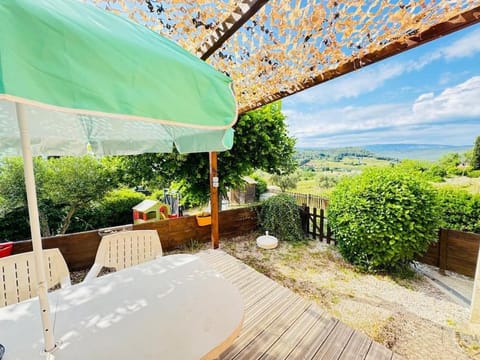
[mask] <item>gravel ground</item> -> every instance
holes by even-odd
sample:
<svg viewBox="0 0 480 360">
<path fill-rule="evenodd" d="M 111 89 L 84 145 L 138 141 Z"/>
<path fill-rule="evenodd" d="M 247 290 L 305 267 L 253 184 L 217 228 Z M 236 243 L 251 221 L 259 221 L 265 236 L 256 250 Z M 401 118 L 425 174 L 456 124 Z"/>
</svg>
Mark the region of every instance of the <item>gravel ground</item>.
<svg viewBox="0 0 480 360">
<path fill-rule="evenodd" d="M 279 247 L 273 250 L 264 250 L 257 248 L 255 243 L 256 233 L 251 235 L 220 242 L 220 248 L 261 272 L 310 300 L 314 301 L 322 308 L 340 320 L 386 346 L 407 359 L 443 360 L 464 359 L 480 359 L 480 339 L 465 330 L 470 310 L 458 304 L 419 274 L 410 279 L 399 279 L 383 275 L 370 275 L 359 272 L 343 260 L 334 247 L 315 241 L 292 243 L 280 242 Z M 209 248 L 209 244 L 193 242 L 183 249 L 173 252 L 188 252 L 192 253 Z M 72 276 L 72 282 L 77 282 L 83 279 L 85 272 L 74 272 Z"/>
<path fill-rule="evenodd" d="M 480 359 L 480 343 L 478 338 L 465 332 L 465 325 L 468 321 L 469 310 L 453 301 L 419 273 L 411 279 L 397 279 L 383 275 L 370 275 L 359 272 L 343 260 L 334 247 L 314 241 L 292 244 L 280 242 L 279 247 L 273 250 L 262 250 L 255 246 L 255 234 L 247 237 L 242 237 L 221 243 L 222 249 L 305 297 L 314 301 L 333 316 L 386 346 L 407 359 Z"/>
</svg>

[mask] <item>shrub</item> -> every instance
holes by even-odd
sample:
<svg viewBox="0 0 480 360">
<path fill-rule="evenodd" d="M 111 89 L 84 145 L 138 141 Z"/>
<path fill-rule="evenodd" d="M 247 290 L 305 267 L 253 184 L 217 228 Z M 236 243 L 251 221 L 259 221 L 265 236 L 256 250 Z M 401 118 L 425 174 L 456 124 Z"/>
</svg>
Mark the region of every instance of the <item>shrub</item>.
<svg viewBox="0 0 480 360">
<path fill-rule="evenodd" d="M 428 246 L 435 238 L 438 226 L 436 221 L 438 212 L 435 190 L 422 178 L 418 175 L 412 175 L 402 169 L 388 168 L 373 168 L 365 170 L 362 174 L 355 177 L 343 179 L 332 193 L 328 216 L 340 252 L 350 262 L 366 270 L 399 270 L 413 260 L 415 256 L 427 250 Z"/>
<path fill-rule="evenodd" d="M 468 170 L 467 176 L 473 178 L 479 178 L 480 176 L 480 170 L 470 170 L 469 172 Z"/>
<path fill-rule="evenodd" d="M 286 194 L 279 194 L 268 199 L 263 202 L 260 215 L 261 223 L 263 230 L 268 231 L 280 240 L 293 241 L 297 241 L 304 238 L 301 228 L 301 223 L 299 209 L 294 198 Z"/>
<path fill-rule="evenodd" d="M 72 221 L 69 232 L 83 231 L 108 227 L 130 224 L 133 222 L 133 218 L 132 207 L 136 205 L 145 199 L 145 195 L 130 189 L 124 189 L 112 190 L 100 201 L 87 209 L 78 212 Z"/>
<path fill-rule="evenodd" d="M 299 176 L 298 173 L 293 173 L 291 174 L 287 174 L 283 175 L 275 174 L 271 176 L 271 182 L 279 187 L 280 187 L 281 191 L 284 192 L 288 189 L 293 189 L 297 187 L 297 184 L 299 180 Z"/>
<path fill-rule="evenodd" d="M 441 221 L 440 226 L 446 228 L 456 230 L 480 233 L 480 194 L 472 194 L 465 190 L 452 188 L 442 188 L 438 190 L 438 200 L 441 212 Z"/>
<path fill-rule="evenodd" d="M 257 201 L 260 197 L 260 195 L 266 192 L 268 188 L 266 180 L 261 177 L 258 175 L 254 174 L 252 177 L 257 183 L 255 189 L 255 197 Z"/>
</svg>

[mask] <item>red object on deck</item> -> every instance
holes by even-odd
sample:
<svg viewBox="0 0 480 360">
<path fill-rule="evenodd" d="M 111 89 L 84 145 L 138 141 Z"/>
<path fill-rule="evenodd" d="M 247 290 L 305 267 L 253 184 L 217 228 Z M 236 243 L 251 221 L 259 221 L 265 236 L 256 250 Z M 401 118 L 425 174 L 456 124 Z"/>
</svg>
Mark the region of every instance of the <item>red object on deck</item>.
<svg viewBox="0 0 480 360">
<path fill-rule="evenodd" d="M 176 214 L 171 214 L 167 216 L 169 217 L 167 218 L 176 218 L 180 217 Z"/>
<path fill-rule="evenodd" d="M 0 258 L 5 257 L 11 255 L 13 247 L 13 242 L 7 242 L 5 243 L 0 243 Z"/>
</svg>

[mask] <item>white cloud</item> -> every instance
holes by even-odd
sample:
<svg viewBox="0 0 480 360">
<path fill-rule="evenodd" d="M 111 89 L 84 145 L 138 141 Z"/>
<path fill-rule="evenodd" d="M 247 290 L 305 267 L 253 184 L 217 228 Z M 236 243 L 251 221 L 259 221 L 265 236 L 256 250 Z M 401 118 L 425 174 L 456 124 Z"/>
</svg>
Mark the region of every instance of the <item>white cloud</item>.
<svg viewBox="0 0 480 360">
<path fill-rule="evenodd" d="M 438 120 L 446 118 L 480 117 L 480 76 L 476 76 L 454 87 L 445 89 L 442 93 L 435 97 L 432 93 L 420 95 L 412 106 L 412 108 L 415 118 L 420 119 Z"/>
<path fill-rule="evenodd" d="M 441 55 L 448 60 L 472 56 L 480 51 L 480 28 L 478 28 L 463 37 L 451 44 L 451 45 L 440 50 Z"/>
<path fill-rule="evenodd" d="M 347 74 L 342 77 L 326 82 L 314 88 L 302 92 L 290 98 L 296 103 L 322 103 L 324 104 L 346 98 L 355 98 L 364 93 L 373 91 L 382 86 L 387 81 L 400 75 L 405 72 L 405 66 L 399 63 L 386 65 L 381 64 L 377 66 L 363 69 L 353 73 Z"/>
<path fill-rule="evenodd" d="M 472 136 L 480 132 L 480 76 L 476 76 L 460 84 L 446 89 L 439 94 L 429 93 L 422 94 L 411 103 L 401 103 L 379 104 L 360 107 L 349 106 L 340 108 L 323 109 L 310 112 L 286 109 L 287 120 L 291 134 L 298 138 L 298 146 L 326 146 L 341 143 L 346 145 L 350 141 L 356 144 L 378 142 L 380 137 L 389 142 L 398 142 L 402 137 L 407 142 L 417 141 L 423 138 L 430 139 L 442 133 L 445 139 L 452 141 L 459 141 L 464 144 L 460 138 L 456 139 L 448 138 L 461 132 L 455 130 L 455 126 L 461 127 L 465 139 L 465 133 Z M 438 134 L 429 134 L 430 129 L 437 129 Z M 471 128 L 471 132 L 465 129 L 467 122 Z"/>
</svg>

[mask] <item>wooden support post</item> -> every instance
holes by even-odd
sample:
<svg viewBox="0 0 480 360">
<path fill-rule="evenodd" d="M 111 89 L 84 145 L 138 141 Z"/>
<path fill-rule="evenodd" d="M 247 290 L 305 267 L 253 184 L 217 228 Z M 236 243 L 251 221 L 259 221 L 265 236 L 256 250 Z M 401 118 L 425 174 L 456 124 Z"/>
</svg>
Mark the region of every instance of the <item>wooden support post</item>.
<svg viewBox="0 0 480 360">
<path fill-rule="evenodd" d="M 447 267 L 447 259 L 448 243 L 447 245 L 448 239 L 448 230 L 446 229 L 440 229 L 439 246 L 439 270 L 440 274 L 445 275 L 445 271 Z"/>
<path fill-rule="evenodd" d="M 313 239 L 316 239 L 317 235 L 316 231 L 317 229 L 317 208 L 313 208 Z"/>
<path fill-rule="evenodd" d="M 219 246 L 219 208 L 218 185 L 217 158 L 217 152 L 209 152 L 210 174 L 210 194 L 211 216 L 211 240 L 213 249 L 217 249 Z"/>
</svg>

